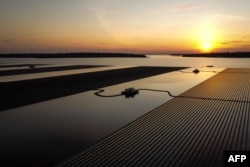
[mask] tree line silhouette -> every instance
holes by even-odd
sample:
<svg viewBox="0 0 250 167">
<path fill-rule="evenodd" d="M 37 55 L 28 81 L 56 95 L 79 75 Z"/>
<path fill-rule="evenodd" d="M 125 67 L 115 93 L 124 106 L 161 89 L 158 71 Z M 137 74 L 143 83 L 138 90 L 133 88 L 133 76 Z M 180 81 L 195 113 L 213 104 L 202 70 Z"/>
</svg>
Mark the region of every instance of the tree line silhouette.
<svg viewBox="0 0 250 167">
<path fill-rule="evenodd" d="M 120 53 L 101 53 L 90 52 L 86 53 L 20 53 L 0 54 L 0 58 L 88 58 L 105 57 L 132 57 L 141 58 L 145 58 L 147 57 L 143 54 L 138 54 Z"/>
<path fill-rule="evenodd" d="M 227 58 L 250 58 L 250 52 L 224 52 L 220 53 L 203 53 L 187 54 L 173 54 L 171 55 L 178 56 L 182 55 L 184 57 L 211 57 L 224 58 L 222 57 Z"/>
</svg>

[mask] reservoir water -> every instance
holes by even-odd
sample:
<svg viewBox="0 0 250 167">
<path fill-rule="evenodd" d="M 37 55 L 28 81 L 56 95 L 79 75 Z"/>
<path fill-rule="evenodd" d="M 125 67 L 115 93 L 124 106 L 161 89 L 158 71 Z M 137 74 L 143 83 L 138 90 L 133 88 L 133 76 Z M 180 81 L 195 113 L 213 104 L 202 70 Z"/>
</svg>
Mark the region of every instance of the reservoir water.
<svg viewBox="0 0 250 167">
<path fill-rule="evenodd" d="M 31 166 L 39 164 L 42 166 L 52 166 L 84 150 L 128 124 L 151 111 L 166 102 L 172 99 L 167 93 L 147 91 L 141 91 L 133 98 L 126 98 L 123 96 L 108 98 L 99 97 L 94 94 L 97 90 L 93 90 L 55 99 L 21 107 L 11 109 L 0 112 L 0 166 L 7 166 L 14 162 L 22 165 Z M 112 69 L 126 68 L 134 66 L 155 66 L 190 67 L 181 71 L 176 71 L 142 79 L 102 88 L 106 91 L 101 94 L 110 95 L 118 94 L 123 90 L 129 87 L 133 87 L 137 89 L 148 89 L 167 90 L 176 95 L 180 94 L 211 77 L 215 75 L 226 68 L 250 68 L 250 58 L 244 58 L 240 59 L 236 58 L 191 58 L 164 56 L 159 56 L 155 57 L 149 56 L 149 58 L 94 58 L 50 59 L 36 59 L 30 58 L 24 59 L 20 58 L 6 59 L 4 58 L 0 59 L 1 65 L 12 64 L 47 64 L 44 66 L 83 65 L 110 65 L 106 67 L 99 67 L 87 69 L 40 73 L 9 76 L 4 76 L 0 77 L 0 82 L 6 82 L 63 75 L 82 73 Z M 195 69 L 202 71 L 198 74 L 191 73 Z M 12 68 L 7 69 L 12 71 Z M 3 68 L 1 70 L 7 70 Z"/>
</svg>

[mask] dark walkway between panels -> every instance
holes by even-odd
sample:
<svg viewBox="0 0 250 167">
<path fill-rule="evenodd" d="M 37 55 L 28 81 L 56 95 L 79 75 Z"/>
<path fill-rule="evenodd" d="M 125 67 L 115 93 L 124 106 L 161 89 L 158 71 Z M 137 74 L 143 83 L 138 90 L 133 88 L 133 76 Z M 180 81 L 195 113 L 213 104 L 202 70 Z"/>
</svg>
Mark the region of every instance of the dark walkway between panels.
<svg viewBox="0 0 250 167">
<path fill-rule="evenodd" d="M 250 150 L 250 69 L 227 69 L 222 72 L 209 79 L 168 102 L 116 132 L 80 154 L 71 159 L 60 164 L 59 166 L 160 166 L 223 166 L 223 152 L 226 150 Z M 198 97 L 196 98 L 188 98 L 190 97 Z"/>
<path fill-rule="evenodd" d="M 5 70 L 1 70 L 0 72 L 0 76 L 20 75 L 25 74 L 41 73 L 46 72 L 50 72 L 61 71 L 70 70 L 83 69 L 87 68 L 104 67 L 102 66 L 84 65 L 77 65 L 65 66 L 47 67 L 37 67 L 37 65 L 32 65 L 32 64 L 26 67 L 29 67 L 26 69 L 21 69 Z M 22 65 L 21 67 L 23 67 Z"/>
<path fill-rule="evenodd" d="M 37 79 L 27 80 L 8 82 L 0 82 L 0 111 L 31 104 L 53 99 L 74 94 L 104 87 L 148 77 L 173 71 L 184 69 L 184 67 L 132 67 L 130 68 L 118 69 L 95 72 L 86 73 L 52 77 Z"/>
</svg>

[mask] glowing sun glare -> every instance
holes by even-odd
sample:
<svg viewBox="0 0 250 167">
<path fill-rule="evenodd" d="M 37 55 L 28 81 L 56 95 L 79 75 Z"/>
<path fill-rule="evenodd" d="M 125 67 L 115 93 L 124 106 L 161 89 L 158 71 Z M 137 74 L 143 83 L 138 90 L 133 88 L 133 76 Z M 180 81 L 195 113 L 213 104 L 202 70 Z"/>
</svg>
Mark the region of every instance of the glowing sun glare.
<svg viewBox="0 0 250 167">
<path fill-rule="evenodd" d="M 211 52 L 213 49 L 213 47 L 212 43 L 201 43 L 200 48 L 202 52 Z"/>
<path fill-rule="evenodd" d="M 211 52 L 216 48 L 215 44 L 216 46 L 216 41 L 218 40 L 218 36 L 215 30 L 213 29 L 204 29 L 200 31 L 197 34 L 197 42 L 198 46 L 197 46 L 200 51 L 200 52 L 209 53 L 207 52 Z"/>
</svg>

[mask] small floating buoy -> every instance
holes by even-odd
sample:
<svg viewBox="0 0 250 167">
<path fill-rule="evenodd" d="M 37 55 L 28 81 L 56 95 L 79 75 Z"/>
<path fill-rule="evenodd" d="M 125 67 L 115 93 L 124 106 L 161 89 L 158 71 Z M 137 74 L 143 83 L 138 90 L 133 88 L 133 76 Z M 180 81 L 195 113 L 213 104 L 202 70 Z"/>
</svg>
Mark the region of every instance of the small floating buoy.
<svg viewBox="0 0 250 167">
<path fill-rule="evenodd" d="M 192 73 L 198 74 L 200 71 L 198 69 L 196 69 L 192 71 L 194 72 Z"/>
<path fill-rule="evenodd" d="M 132 88 L 128 88 L 121 92 L 122 95 L 125 95 L 126 98 L 134 97 L 135 95 L 139 93 L 140 92 L 136 89 Z"/>
</svg>

